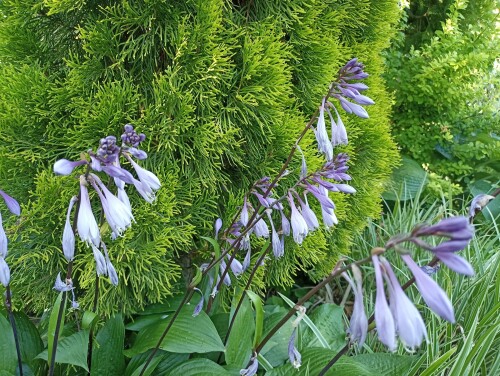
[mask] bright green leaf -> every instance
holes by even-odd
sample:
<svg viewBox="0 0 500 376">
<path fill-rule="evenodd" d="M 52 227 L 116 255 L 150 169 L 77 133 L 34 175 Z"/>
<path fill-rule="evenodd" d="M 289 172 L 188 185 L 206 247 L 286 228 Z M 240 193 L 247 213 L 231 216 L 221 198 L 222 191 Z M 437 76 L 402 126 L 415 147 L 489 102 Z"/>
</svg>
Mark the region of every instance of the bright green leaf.
<svg viewBox="0 0 500 376">
<path fill-rule="evenodd" d="M 94 342 L 94 346 L 92 355 L 91 374 L 94 375 L 118 376 L 122 375 L 125 368 L 125 359 L 122 351 L 124 344 L 125 330 L 121 314 L 117 314 L 112 318 L 108 320 L 104 326 L 98 333 Z"/>
<path fill-rule="evenodd" d="M 89 335 L 89 330 L 82 330 L 60 340 L 57 347 L 56 357 L 55 359 L 56 363 L 69 364 L 81 367 L 87 371 L 88 371 L 87 362 Z M 47 360 L 48 358 L 48 351 L 46 350 L 39 354 L 36 358 Z"/>
</svg>

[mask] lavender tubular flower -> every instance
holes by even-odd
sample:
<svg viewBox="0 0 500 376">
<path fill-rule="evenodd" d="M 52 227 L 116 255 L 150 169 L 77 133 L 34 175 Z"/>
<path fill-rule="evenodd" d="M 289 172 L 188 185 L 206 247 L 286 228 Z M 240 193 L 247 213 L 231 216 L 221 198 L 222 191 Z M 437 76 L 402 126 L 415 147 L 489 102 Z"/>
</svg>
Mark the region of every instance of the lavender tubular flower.
<svg viewBox="0 0 500 376">
<path fill-rule="evenodd" d="M 154 191 L 158 190 L 161 186 L 161 184 L 158 178 L 151 172 L 141 167 L 130 158 L 127 160 L 129 160 L 136 172 L 142 184 L 143 184 L 153 191 Z"/>
<path fill-rule="evenodd" d="M 487 206 L 489 202 L 495 199 L 495 197 L 491 195 L 485 194 L 479 194 L 473 198 L 469 211 L 469 219 L 471 219 L 476 216 L 475 215 L 483 210 L 483 208 Z"/>
<path fill-rule="evenodd" d="M 305 202 L 298 198 L 301 206 L 301 213 L 303 217 L 307 224 L 309 231 L 313 231 L 319 228 L 319 223 L 317 218 L 314 212 L 313 211 L 309 206 L 309 205 L 307 201 L 307 198 L 304 194 L 304 198 Z"/>
<path fill-rule="evenodd" d="M 107 265 L 106 261 L 102 253 L 97 247 L 92 244 L 91 244 L 95 261 L 96 261 L 96 271 L 98 276 L 102 275 L 106 275 L 108 274 Z"/>
<path fill-rule="evenodd" d="M 109 278 L 112 285 L 117 286 L 119 282 L 119 279 L 116 270 L 111 262 L 108 257 L 108 259 L 106 261 L 106 265 Z"/>
<path fill-rule="evenodd" d="M 387 302 L 379 259 L 377 255 L 372 255 L 372 259 L 374 267 L 376 283 L 376 293 L 375 310 L 374 314 L 378 337 L 383 344 L 387 346 L 390 351 L 396 351 L 396 346 L 395 325 L 392 313 Z"/>
<path fill-rule="evenodd" d="M 194 317 L 198 316 L 201 311 L 202 311 L 204 304 L 204 296 L 201 290 L 197 288 L 194 288 L 194 291 L 200 294 L 200 300 L 198 304 L 196 305 L 192 315 Z"/>
<path fill-rule="evenodd" d="M 269 236 L 269 229 L 265 221 L 261 218 L 255 223 L 253 230 L 253 231 L 257 237 L 261 237 L 268 238 Z"/>
<path fill-rule="evenodd" d="M 256 355 L 252 357 L 250 361 L 251 362 L 248 368 L 240 370 L 240 375 L 243 376 L 253 376 L 257 374 L 259 364 L 257 359 L 257 355 Z"/>
<path fill-rule="evenodd" d="M 435 256 L 450 269 L 460 274 L 471 276 L 475 274 L 472 266 L 463 258 L 459 256 L 454 253 L 442 252 L 434 252 Z"/>
<path fill-rule="evenodd" d="M 318 143 L 318 148 L 320 152 L 324 153 L 327 160 L 328 161 L 332 160 L 333 156 L 333 147 L 326 130 L 325 119 L 324 115 L 325 105 L 325 98 L 324 98 L 321 106 L 319 112 L 318 122 L 315 131 L 316 139 Z"/>
<path fill-rule="evenodd" d="M 78 213 L 77 222 L 77 227 L 78 233 L 82 241 L 86 242 L 88 244 L 92 244 L 95 246 L 99 246 L 100 242 L 100 235 L 98 226 L 94 216 L 92 210 L 88 193 L 87 187 L 87 183 L 83 174 L 80 178 L 80 205 Z"/>
<path fill-rule="evenodd" d="M 10 270 L 8 265 L 4 259 L 4 257 L 0 256 L 0 283 L 5 287 L 9 286 L 10 280 Z"/>
<path fill-rule="evenodd" d="M 424 272 L 415 262 L 410 255 L 400 255 L 407 265 L 415 278 L 415 281 L 422 296 L 427 305 L 437 314 L 444 319 L 452 323 L 455 322 L 454 312 L 453 307 L 446 294 L 437 283 Z"/>
<path fill-rule="evenodd" d="M 300 353 L 295 346 L 295 340 L 296 336 L 297 328 L 294 328 L 288 344 L 288 352 L 289 360 L 292 365 L 295 369 L 298 369 L 301 365 L 301 355 Z"/>
<path fill-rule="evenodd" d="M 10 212 L 15 215 L 19 216 L 21 211 L 19 203 L 13 198 L 6 193 L 4 191 L 0 190 L 0 194 L 4 200 Z"/>
<path fill-rule="evenodd" d="M 8 244 L 8 240 L 5 232 L 2 225 L 2 217 L 0 212 L 0 257 L 4 258 L 7 256 Z"/>
<path fill-rule="evenodd" d="M 60 159 L 54 163 L 53 170 L 56 175 L 67 175 L 71 174 L 73 170 L 77 167 L 89 163 L 85 160 L 75 161 L 70 161 L 66 159 Z"/>
<path fill-rule="evenodd" d="M 290 205 L 291 211 L 291 224 L 293 237 L 295 242 L 300 245 L 304 239 L 307 235 L 309 230 L 307 224 L 302 215 L 301 215 L 296 207 L 291 193 L 288 193 L 288 200 Z"/>
<path fill-rule="evenodd" d="M 351 317 L 349 331 L 351 342 L 357 342 L 359 347 L 363 345 L 365 341 L 368 329 L 368 320 L 364 308 L 363 302 L 362 279 L 361 270 L 353 263 L 351 267 L 355 282 L 344 272 L 342 275 L 349 283 L 354 293 L 354 305 Z"/>
<path fill-rule="evenodd" d="M 415 236 L 427 236 L 431 235 L 452 237 L 452 234 L 463 231 L 469 231 L 471 239 L 473 235 L 473 228 L 471 227 L 467 218 L 462 216 L 458 216 L 456 217 L 452 217 L 441 220 L 440 222 L 434 225 L 427 225 L 421 226 L 415 229 L 412 234 Z"/>
<path fill-rule="evenodd" d="M 72 290 L 72 286 L 67 284 L 68 283 L 63 282 L 61 278 L 60 273 L 58 273 L 53 289 L 60 292 L 64 292 Z"/>
<path fill-rule="evenodd" d="M 78 200 L 75 196 L 71 198 L 67 212 L 65 225 L 63 233 L 62 241 L 62 245 L 63 253 L 67 261 L 72 261 L 74 257 L 75 245 L 75 237 L 70 221 L 70 214 L 75 202 Z"/>
<path fill-rule="evenodd" d="M 243 267 L 241 263 L 235 258 L 233 258 L 232 263 L 231 261 L 230 266 L 231 270 L 236 277 L 237 277 L 243 273 Z M 231 256 L 227 255 L 228 261 L 229 262 L 230 257 Z"/>
<path fill-rule="evenodd" d="M 386 260 L 382 258 L 381 262 L 386 272 L 384 276 L 388 285 L 390 296 L 390 307 L 393 314 L 397 332 L 402 342 L 411 350 L 412 350 L 419 346 L 427 335 L 425 325 L 419 312 L 403 291 L 390 265 Z"/>
<path fill-rule="evenodd" d="M 266 211 L 266 213 L 270 222 L 272 230 L 272 245 L 273 253 L 276 258 L 279 258 L 283 256 L 284 252 L 284 244 L 280 238 L 276 230 L 273 222 L 272 219 L 270 211 Z"/>
<path fill-rule="evenodd" d="M 247 201 L 247 197 L 245 195 L 244 199 L 244 203 L 241 211 L 240 220 L 243 226 L 247 226 L 249 218 L 249 214 Z"/>
</svg>

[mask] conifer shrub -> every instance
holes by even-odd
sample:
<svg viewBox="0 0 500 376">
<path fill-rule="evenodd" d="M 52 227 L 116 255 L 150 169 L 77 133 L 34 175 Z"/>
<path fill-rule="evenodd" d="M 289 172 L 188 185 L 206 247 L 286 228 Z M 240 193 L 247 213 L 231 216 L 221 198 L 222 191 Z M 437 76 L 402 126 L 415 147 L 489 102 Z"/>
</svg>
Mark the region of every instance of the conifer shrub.
<svg viewBox="0 0 500 376">
<path fill-rule="evenodd" d="M 66 210 L 76 184 L 71 177 L 57 178 L 50 169 L 58 158 L 77 159 L 81 148 L 91 148 L 108 134 L 120 134 L 124 124 L 131 123 L 147 136 L 148 159 L 143 165 L 157 175 L 162 183 L 154 209 L 130 194 L 136 222 L 121 238 L 107 244 L 121 283 L 116 287 L 101 282 L 100 313 L 107 314 L 118 310 L 130 314 L 172 295 L 189 275 L 191 266 L 211 252 L 199 235 L 212 234 L 214 220 L 221 215 L 231 216 L 242 202 L 243 194 L 254 181 L 279 170 L 299 132 L 342 65 L 354 55 L 366 64 L 370 97 L 378 104 L 369 109 L 370 119 L 344 117 L 351 143 L 338 151 L 348 152 L 356 195 L 336 198 L 338 225 L 332 231 L 318 231 L 299 247 L 288 246 L 280 262 L 266 261 L 267 271 L 256 278 L 256 285 L 289 286 L 300 270 L 315 280 L 329 272 L 341 254 L 346 254 L 354 234 L 366 225 L 366 218 L 379 216 L 381 191 L 398 157 L 388 127 L 391 101 L 381 77 L 384 67 L 379 53 L 386 48 L 399 13 L 394 1 L 345 1 L 293 0 L 275 2 L 262 0 L 229 2 L 221 0 L 108 2 L 50 0 L 12 1 L 0 3 L 0 174 L 3 187 L 21 200 L 23 216 L 8 229 L 21 241 L 12 243 L 13 292 L 29 308 L 37 313 L 46 308 L 55 276 L 66 265 L 60 248 Z M 90 252 L 77 252 L 74 263 L 74 279 L 79 302 L 83 308 L 92 305 L 94 277 Z M 308 157 L 315 157 L 313 137 L 309 141 Z M 298 174 L 300 159 L 295 165 Z"/>
</svg>

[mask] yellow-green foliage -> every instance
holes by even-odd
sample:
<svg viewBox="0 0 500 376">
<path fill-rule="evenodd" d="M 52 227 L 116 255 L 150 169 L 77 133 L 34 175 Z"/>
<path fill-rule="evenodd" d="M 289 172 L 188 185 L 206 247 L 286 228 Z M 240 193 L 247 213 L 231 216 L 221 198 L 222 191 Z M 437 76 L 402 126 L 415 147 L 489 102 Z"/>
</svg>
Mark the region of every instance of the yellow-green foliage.
<svg viewBox="0 0 500 376">
<path fill-rule="evenodd" d="M 294 141 L 342 65 L 356 55 L 367 66 L 369 95 L 377 104 L 369 108 L 370 120 L 343 116 L 352 142 L 344 149 L 351 157 L 352 184 L 357 190 L 357 195 L 334 197 L 340 224 L 331 232 L 318 232 L 299 248 L 288 245 L 285 257 L 278 263 L 268 260 L 269 273 L 259 273 L 257 284 L 290 285 L 299 269 L 318 279 L 331 269 L 340 253 L 346 253 L 354 233 L 363 227 L 368 217 L 379 216 L 379 196 L 397 156 L 388 128 L 390 101 L 381 78 L 383 64 L 379 54 L 387 45 L 399 13 L 395 1 L 324 0 L 250 1 L 198 0 L 160 1 L 22 1 L 13 0 L 0 2 L 0 185 L 24 205 L 20 223 L 12 227 L 9 259 L 16 298 L 37 312 L 49 306 L 54 294 L 50 290 L 57 274 L 66 268 L 60 245 L 66 208 L 71 196 L 77 194 L 78 180 L 74 177 L 55 177 L 50 169 L 57 158 L 77 159 L 82 151 L 97 147 L 99 139 L 109 134 L 119 136 L 125 122 L 133 123 L 138 131 L 145 133 L 149 157 L 143 164 L 158 175 L 163 184 L 155 205 L 146 204 L 130 189 L 136 223 L 117 242 L 105 238 L 121 284 L 115 289 L 104 279 L 100 313 L 120 310 L 130 314 L 179 290 L 181 271 L 177 258 L 189 252 L 197 262 L 210 252 L 198 236 L 212 234 L 213 222 L 219 215 L 229 219 L 241 202 L 243 194 L 256 179 L 278 171 Z M 91 253 L 79 243 L 75 265 L 75 282 L 78 299 L 83 307 L 91 306 L 95 271 Z M 312 165 L 318 163 L 311 136 L 305 140 Z M 297 158 L 291 168 L 301 164 Z"/>
</svg>

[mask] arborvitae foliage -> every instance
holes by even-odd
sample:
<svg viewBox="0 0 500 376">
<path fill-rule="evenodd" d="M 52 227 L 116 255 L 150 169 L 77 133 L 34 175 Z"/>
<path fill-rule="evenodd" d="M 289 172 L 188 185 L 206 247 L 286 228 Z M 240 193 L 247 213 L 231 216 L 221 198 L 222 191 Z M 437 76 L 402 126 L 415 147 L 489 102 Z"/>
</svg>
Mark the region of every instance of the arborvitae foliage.
<svg viewBox="0 0 500 376">
<path fill-rule="evenodd" d="M 285 258 L 265 263 L 271 272 L 261 274 L 257 284 L 290 285 L 299 269 L 318 279 L 331 269 L 341 253 L 346 253 L 354 233 L 363 227 L 368 217 L 379 216 L 379 195 L 397 156 L 388 128 L 390 101 L 381 78 L 383 64 L 379 55 L 391 37 L 399 12 L 394 1 L 325 0 L 249 1 L 199 0 L 165 1 L 157 0 L 127 1 L 8 0 L 0 3 L 0 172 L 2 187 L 24 204 L 22 219 L 9 229 L 17 235 L 9 256 L 16 299 L 38 312 L 47 307 L 55 294 L 50 292 L 57 273 L 64 269 L 65 261 L 60 248 L 65 211 L 71 196 L 77 193 L 78 181 L 71 177 L 55 177 L 51 169 L 58 158 L 77 159 L 80 151 L 97 147 L 100 137 L 121 134 L 123 125 L 130 122 L 147 137 L 149 155 L 145 166 L 159 176 L 163 184 L 154 207 L 132 196 L 136 223 L 118 241 L 105 240 L 121 282 L 116 288 L 103 280 L 101 314 L 119 310 L 132 314 L 147 304 L 160 301 L 180 287 L 182 267 L 179 259 L 199 261 L 211 251 L 199 236 L 212 235 L 213 221 L 221 214 L 227 220 L 242 202 L 242 195 L 256 179 L 277 172 L 299 132 L 326 92 L 339 67 L 356 55 L 367 66 L 369 95 L 378 104 L 369 108 L 370 120 L 344 116 L 351 142 L 344 150 L 351 156 L 350 171 L 357 194 L 346 199 L 339 194 L 336 211 L 340 224 L 331 232 L 318 232 L 300 247 L 287 247 Z M 91 253 L 79 244 L 74 273 L 80 305 L 91 306 L 95 271 Z M 309 138 L 307 155 L 316 156 L 314 140 Z"/>
<path fill-rule="evenodd" d="M 462 183 L 483 179 L 496 184 L 500 170 L 500 118 L 498 114 L 498 102 L 500 79 L 495 62 L 500 53 L 498 14 L 498 0 L 465 1 L 461 0 L 433 1 L 412 1 L 405 14 L 402 31 L 389 51 L 387 77 L 389 86 L 396 100 L 393 117 L 395 137 L 403 152 L 420 163 L 428 166 L 430 171 Z"/>
</svg>

